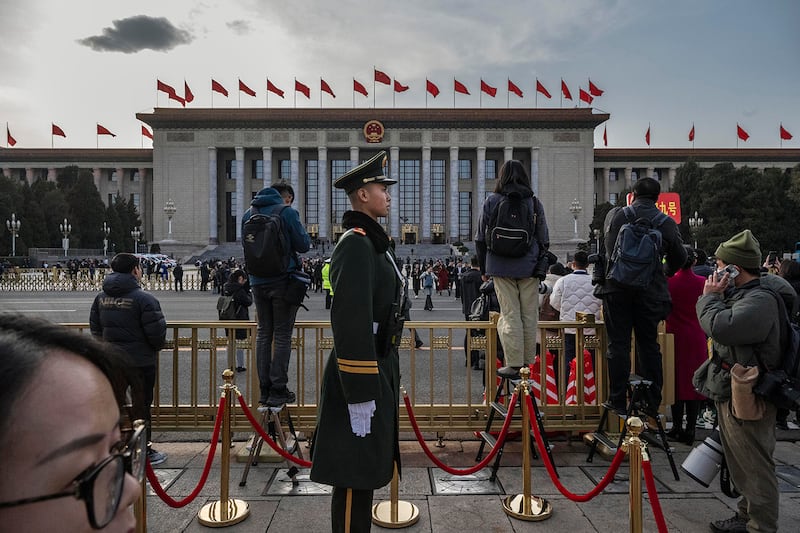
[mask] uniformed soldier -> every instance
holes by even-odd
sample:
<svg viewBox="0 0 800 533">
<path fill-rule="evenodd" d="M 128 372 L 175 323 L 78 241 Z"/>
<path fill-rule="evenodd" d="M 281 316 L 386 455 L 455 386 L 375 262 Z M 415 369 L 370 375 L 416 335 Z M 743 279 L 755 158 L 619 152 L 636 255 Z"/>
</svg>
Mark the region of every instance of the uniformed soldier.
<svg viewBox="0 0 800 533">
<path fill-rule="evenodd" d="M 397 182 L 383 175 L 387 153 L 383 152 L 341 176 L 333 185 L 347 192 L 353 209 L 343 214 L 342 224 L 346 231 L 339 240 L 332 254 L 330 272 L 333 297 L 331 313 L 334 347 L 325 366 L 312 459 L 311 480 L 334 486 L 331 507 L 332 531 L 349 533 L 370 531 L 373 491 L 391 482 L 396 463 L 399 471 L 398 415 L 399 395 L 399 363 L 397 345 L 402 332 L 403 292 L 402 278 L 395 259 L 393 243 L 377 220 L 388 215 L 391 200 L 386 186 Z"/>
</svg>

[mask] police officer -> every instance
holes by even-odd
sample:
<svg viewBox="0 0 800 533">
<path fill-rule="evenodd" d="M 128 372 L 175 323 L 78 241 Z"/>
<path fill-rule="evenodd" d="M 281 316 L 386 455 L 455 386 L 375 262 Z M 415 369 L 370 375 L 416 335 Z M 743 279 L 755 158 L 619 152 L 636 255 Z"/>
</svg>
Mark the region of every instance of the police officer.
<svg viewBox="0 0 800 533">
<path fill-rule="evenodd" d="M 395 320 L 402 315 L 402 278 L 395 259 L 393 243 L 377 220 L 388 215 L 390 202 L 387 186 L 397 182 L 384 176 L 386 153 L 382 152 L 341 176 L 333 185 L 348 194 L 353 209 L 343 214 L 342 224 L 346 231 L 338 241 L 331 257 L 330 278 L 333 296 L 331 313 L 334 347 L 325 365 L 312 459 L 311 480 L 334 486 L 331 505 L 332 532 L 361 532 L 370 530 L 373 491 L 391 482 L 396 463 L 399 472 L 398 414 L 399 394 L 399 362 L 396 342 L 402 332 L 402 321 Z"/>
</svg>

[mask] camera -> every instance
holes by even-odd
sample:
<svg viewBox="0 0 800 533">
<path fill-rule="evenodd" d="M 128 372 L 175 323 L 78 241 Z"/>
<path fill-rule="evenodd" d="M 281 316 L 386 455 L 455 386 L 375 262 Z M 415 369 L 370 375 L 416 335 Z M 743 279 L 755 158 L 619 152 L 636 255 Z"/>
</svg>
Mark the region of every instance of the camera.
<svg viewBox="0 0 800 533">
<path fill-rule="evenodd" d="M 761 374 L 757 384 L 753 389 L 754 393 L 766 399 L 780 408 L 791 409 L 796 409 L 800 408 L 800 380 L 789 377 L 785 371 L 781 370 L 774 370 Z"/>
<path fill-rule="evenodd" d="M 690 477 L 702 485 L 707 488 L 715 478 L 720 470 L 724 456 L 719 430 L 715 430 L 702 442 L 693 449 L 681 465 L 681 469 Z"/>
</svg>

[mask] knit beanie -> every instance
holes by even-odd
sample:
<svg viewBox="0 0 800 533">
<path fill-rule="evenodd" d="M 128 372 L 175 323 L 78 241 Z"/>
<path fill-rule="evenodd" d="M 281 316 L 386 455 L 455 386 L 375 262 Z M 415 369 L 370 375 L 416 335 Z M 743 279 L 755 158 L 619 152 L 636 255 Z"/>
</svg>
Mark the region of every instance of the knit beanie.
<svg viewBox="0 0 800 533">
<path fill-rule="evenodd" d="M 730 238 L 729 240 L 719 245 L 715 253 L 716 257 L 726 263 L 735 265 L 745 268 L 751 268 L 758 269 L 761 265 L 761 253 L 759 243 L 750 230 L 745 230 Z"/>
</svg>

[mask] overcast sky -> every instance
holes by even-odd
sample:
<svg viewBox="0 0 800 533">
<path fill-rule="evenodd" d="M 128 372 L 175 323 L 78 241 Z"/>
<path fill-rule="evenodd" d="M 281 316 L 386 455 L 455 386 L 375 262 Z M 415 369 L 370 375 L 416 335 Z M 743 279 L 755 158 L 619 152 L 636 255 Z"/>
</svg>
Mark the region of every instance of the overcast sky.
<svg viewBox="0 0 800 533">
<path fill-rule="evenodd" d="M 67 138 L 55 137 L 55 147 L 95 147 L 97 122 L 118 136 L 99 138 L 100 148 L 151 147 L 149 139 L 143 139 L 135 113 L 180 105 L 156 91 L 156 79 L 175 87 L 181 96 L 185 78 L 196 98 L 188 107 L 212 107 L 211 77 L 228 89 L 229 97 L 214 93 L 213 107 L 265 107 L 266 77 L 285 92 L 285 99 L 269 94 L 269 107 L 295 106 L 294 78 L 311 87 L 311 99 L 297 92 L 296 107 L 320 107 L 320 76 L 331 86 L 337 98 L 323 94 L 322 107 L 353 107 L 353 77 L 365 85 L 370 97 L 355 94 L 356 107 L 373 107 L 373 65 L 410 89 L 395 95 L 395 107 L 425 107 L 425 78 L 437 84 L 442 94 L 427 98 L 428 107 L 453 107 L 453 78 L 465 84 L 472 95 L 457 95 L 456 107 L 507 107 L 507 78 L 521 88 L 525 97 L 510 96 L 510 107 L 570 107 L 578 105 L 579 86 L 587 90 L 589 77 L 604 92 L 591 106 L 612 115 L 607 124 L 609 147 L 644 148 L 647 125 L 651 126 L 651 147 L 691 147 L 687 137 L 693 122 L 696 129 L 695 147 L 735 147 L 737 122 L 751 135 L 740 147 L 779 147 L 779 122 L 795 136 L 783 146 L 800 148 L 800 3 L 796 0 L 672 0 L 668 2 L 643 2 L 639 0 L 520 0 L 484 1 L 428 0 L 168 0 L 127 2 L 76 0 L 0 0 L 0 123 L 7 123 L 18 147 L 50 147 L 51 121 L 64 130 Z M 377 85 L 376 107 L 393 107 L 391 87 Z M 479 94 L 480 79 L 499 89 L 495 98 Z M 552 93 L 552 99 L 534 96 L 536 78 Z M 559 99 L 561 77 L 568 85 L 574 101 Z M 238 91 L 238 78 L 257 92 L 254 98 Z M 602 147 L 603 125 L 595 131 L 595 146 Z"/>
</svg>

